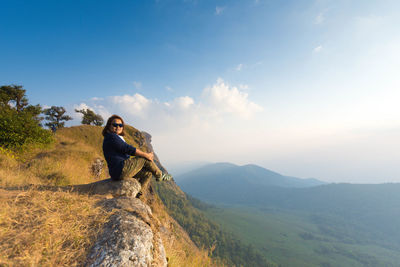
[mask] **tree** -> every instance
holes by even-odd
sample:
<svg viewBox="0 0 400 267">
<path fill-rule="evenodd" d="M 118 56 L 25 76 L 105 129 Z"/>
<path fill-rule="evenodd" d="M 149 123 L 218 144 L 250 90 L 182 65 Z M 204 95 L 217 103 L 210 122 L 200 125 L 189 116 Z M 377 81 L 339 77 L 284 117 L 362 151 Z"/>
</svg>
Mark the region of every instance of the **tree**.
<svg viewBox="0 0 400 267">
<path fill-rule="evenodd" d="M 80 123 L 90 125 L 92 124 L 98 126 L 102 126 L 104 122 L 104 121 L 101 115 L 97 114 L 93 111 L 89 109 L 83 109 L 81 110 L 75 109 L 75 112 L 84 114 L 83 115 L 82 120 L 82 122 Z"/>
<path fill-rule="evenodd" d="M 26 91 L 22 86 L 16 85 L 5 85 L 0 87 L 0 146 L 12 149 L 17 149 L 29 144 L 47 144 L 51 143 L 52 139 L 51 133 L 42 128 L 39 124 L 42 118 L 38 117 L 42 110 L 40 105 L 29 105 L 28 100 L 25 95 Z"/>
<path fill-rule="evenodd" d="M 65 127 L 64 126 L 66 121 L 72 120 L 72 117 L 68 116 L 69 115 L 64 115 L 66 111 L 64 107 L 52 106 L 51 108 L 45 109 L 43 111 L 44 116 L 45 114 L 45 118 L 48 122 L 44 124 L 50 128 L 50 129 L 54 130 Z"/>
<path fill-rule="evenodd" d="M 6 86 L 1 86 L 0 91 L 0 96 L 1 106 L 4 107 L 8 106 L 11 107 L 15 107 L 15 108 L 17 112 L 21 112 L 27 105 L 28 107 L 28 100 L 25 96 L 26 91 L 22 86 L 18 85 L 4 85 Z M 9 104 L 11 103 L 12 105 Z"/>
</svg>

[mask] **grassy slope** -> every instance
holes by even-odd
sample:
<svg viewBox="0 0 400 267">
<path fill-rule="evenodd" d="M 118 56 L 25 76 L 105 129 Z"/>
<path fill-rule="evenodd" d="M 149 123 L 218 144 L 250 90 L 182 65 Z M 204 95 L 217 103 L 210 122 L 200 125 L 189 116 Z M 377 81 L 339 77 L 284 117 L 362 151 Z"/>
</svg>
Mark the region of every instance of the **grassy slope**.
<svg viewBox="0 0 400 267">
<path fill-rule="evenodd" d="M 105 213 L 99 209 L 93 209 L 93 214 L 85 213 L 86 209 L 80 209 L 79 205 L 92 207 L 97 200 L 90 197 L 82 197 L 67 193 L 62 193 L 57 199 L 53 198 L 59 193 L 31 191 L 10 191 L 0 190 L 0 198 L 6 203 L 13 203 L 27 194 L 31 194 L 31 201 L 22 202 L 17 205 L 5 205 L 0 211 L 0 263 L 7 263 L 11 265 L 35 265 L 54 266 L 55 261 L 59 265 L 72 266 L 80 263 L 86 251 L 80 247 L 75 246 L 75 251 L 66 252 L 65 247 L 69 248 L 68 244 L 76 244 L 69 239 L 57 236 L 54 241 L 53 233 L 56 229 L 75 240 L 74 235 L 70 235 L 71 228 L 68 223 L 68 215 L 72 210 L 75 215 L 82 218 L 81 227 L 75 227 L 74 231 L 78 236 L 84 234 L 84 228 L 83 222 L 93 222 L 89 219 Z M 31 184 L 41 184 L 60 185 L 89 183 L 109 177 L 106 169 L 99 178 L 94 177 L 90 170 L 90 166 L 96 158 L 104 159 L 102 152 L 102 127 L 83 125 L 58 130 L 55 136 L 55 143 L 44 149 L 35 149 L 16 155 L 0 150 L 0 187 L 20 186 Z M 206 251 L 198 249 L 179 225 L 170 217 L 156 195 L 151 204 L 154 213 L 166 231 L 161 232 L 169 262 L 169 266 L 213 266 L 216 264 L 208 256 Z M 137 129 L 127 126 L 125 140 L 129 143 L 146 151 L 143 139 Z M 69 199 L 76 202 L 75 211 L 71 205 L 57 204 L 64 199 Z M 38 216 L 48 217 L 51 211 L 51 223 L 47 220 L 39 220 Z M 17 216 L 33 207 L 32 212 L 27 213 L 25 218 Z M 57 262 L 57 258 L 71 258 L 68 262 Z M 36 229 L 41 229 L 42 233 L 38 236 L 30 233 L 37 233 Z M 102 222 L 98 220 L 94 225 L 101 227 Z M 90 247 L 90 243 L 86 243 L 86 248 Z M 8 223 L 16 220 L 16 224 Z M 46 227 L 49 223 L 53 228 Z M 33 220 L 35 224 L 29 223 Z"/>
<path fill-rule="evenodd" d="M 319 226 L 309 219 L 309 215 L 304 213 L 280 210 L 266 210 L 262 211 L 246 207 L 233 207 L 229 208 L 225 207 L 224 209 L 207 209 L 207 215 L 222 224 L 228 229 L 239 235 L 243 240 L 254 245 L 262 250 L 265 256 L 284 266 L 398 266 L 400 260 L 400 255 L 397 251 L 374 245 L 360 244 L 345 242 L 325 233 L 321 232 Z"/>
</svg>

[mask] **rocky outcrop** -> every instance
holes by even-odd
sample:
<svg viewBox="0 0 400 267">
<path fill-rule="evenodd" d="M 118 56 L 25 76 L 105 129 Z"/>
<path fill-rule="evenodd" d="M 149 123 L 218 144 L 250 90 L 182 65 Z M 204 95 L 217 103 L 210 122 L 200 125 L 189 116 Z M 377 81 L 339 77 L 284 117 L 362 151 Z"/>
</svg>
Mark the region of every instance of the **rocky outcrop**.
<svg viewBox="0 0 400 267">
<path fill-rule="evenodd" d="M 91 193 L 103 193 L 107 192 L 113 195 L 114 198 L 104 200 L 98 204 L 102 206 L 107 210 L 113 211 L 113 214 L 105 225 L 101 234 L 93 246 L 88 256 L 86 266 L 167 266 L 166 255 L 159 231 L 159 222 L 152 214 L 150 207 L 143 203 L 140 199 L 136 198 L 136 194 L 140 191 L 140 184 L 134 179 L 128 179 L 119 182 L 105 180 L 105 182 L 92 184 Z M 86 190 L 90 187 L 81 187 Z M 79 191 L 76 186 L 75 190 Z"/>
<path fill-rule="evenodd" d="M 81 194 L 86 194 L 107 195 L 98 204 L 108 211 L 113 211 L 108 221 L 103 227 L 102 232 L 92 247 L 88 256 L 85 266 L 100 266 L 109 267 L 120 266 L 125 267 L 132 266 L 136 267 L 138 266 L 167 267 L 166 255 L 160 233 L 160 223 L 157 218 L 153 216 L 151 208 L 136 197 L 141 188 L 140 182 L 133 178 L 128 179 L 119 181 L 107 179 L 93 183 L 60 187 L 56 186 L 35 185 L 7 188 L 7 190 L 27 190 L 33 188 L 37 190 L 62 191 L 73 192 Z"/>
<path fill-rule="evenodd" d="M 104 160 L 100 158 L 96 158 L 92 163 L 90 167 L 90 170 L 93 176 L 97 179 L 99 179 L 100 178 L 105 166 L 105 162 Z"/>
<path fill-rule="evenodd" d="M 140 183 L 135 179 L 128 179 L 119 181 L 115 181 L 111 178 L 88 184 L 74 185 L 62 187 L 59 187 L 59 189 L 65 190 L 73 192 L 89 194 L 101 194 L 99 195 L 111 194 L 115 198 L 122 197 L 126 197 L 135 198 L 138 193 L 141 189 Z"/>
<path fill-rule="evenodd" d="M 152 137 L 149 133 L 142 131 L 141 133 L 142 137 L 143 135 L 144 141 L 148 149 L 148 152 L 153 152 L 154 154 L 154 161 L 155 163 L 158 167 L 163 173 L 168 173 L 168 172 L 161 163 L 156 153 L 155 153 L 151 143 L 151 139 Z"/>
<path fill-rule="evenodd" d="M 73 185 L 65 186 L 38 185 L 30 185 L 24 186 L 8 187 L 7 190 L 25 190 L 33 189 L 41 191 L 58 191 L 73 192 L 81 194 L 87 194 L 110 195 L 116 198 L 122 196 L 131 197 L 135 198 L 138 193 L 141 189 L 140 183 L 135 179 L 128 179 L 120 181 L 113 181 L 111 178 L 88 184 Z"/>
</svg>

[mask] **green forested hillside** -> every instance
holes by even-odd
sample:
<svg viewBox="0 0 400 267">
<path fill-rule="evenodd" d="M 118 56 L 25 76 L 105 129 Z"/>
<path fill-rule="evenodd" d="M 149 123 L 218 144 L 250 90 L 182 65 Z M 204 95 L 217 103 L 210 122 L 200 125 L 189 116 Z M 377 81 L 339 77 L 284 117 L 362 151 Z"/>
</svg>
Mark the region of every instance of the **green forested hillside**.
<svg viewBox="0 0 400 267">
<path fill-rule="evenodd" d="M 356 184 L 333 184 L 313 188 L 294 190 L 283 199 L 276 201 L 273 205 L 293 210 L 300 210 L 314 214 L 313 220 L 322 223 L 326 220 L 332 220 L 331 217 L 338 220 L 337 224 L 347 225 L 351 231 L 342 233 L 343 236 L 357 236 L 362 235 L 371 242 L 395 248 L 400 249 L 400 233 L 398 229 L 400 222 L 400 184 L 354 185 Z M 331 231 L 328 227 L 325 231 Z"/>
<path fill-rule="evenodd" d="M 400 260 L 400 250 L 384 246 L 364 237 L 366 232 L 361 231 L 354 232 L 354 228 L 349 228 L 345 219 L 332 216 L 328 217 L 321 216 L 319 220 L 314 220 L 315 215 L 305 212 L 282 210 L 274 208 L 266 208 L 262 210 L 245 206 L 226 207 L 220 208 L 209 208 L 205 209 L 207 216 L 221 223 L 227 230 L 235 232 L 245 243 L 254 245 L 255 248 L 259 248 L 266 257 L 285 267 L 303 267 L 326 266 L 334 267 L 338 266 L 345 267 L 368 267 L 384 266 L 398 267 Z"/>
<path fill-rule="evenodd" d="M 260 254 L 257 249 L 250 244 L 246 244 L 242 242 L 236 237 L 224 229 L 212 219 L 206 217 L 204 213 L 197 208 L 207 209 L 209 206 L 195 199 L 186 196 L 172 181 L 168 183 L 159 183 L 155 184 L 156 190 L 170 213 L 186 231 L 197 246 L 202 247 L 209 250 L 210 254 L 214 257 L 221 258 L 223 263 L 225 263 L 229 266 L 235 265 L 236 266 L 278 266 L 271 261 L 267 261 L 265 257 Z"/>
<path fill-rule="evenodd" d="M 288 188 L 273 186 L 249 185 L 247 181 L 233 180 L 225 176 L 225 186 L 217 186 L 208 179 L 200 180 L 201 186 L 193 187 L 194 196 L 211 203 L 225 205 L 223 209 L 206 209 L 207 214 L 225 225 L 229 229 L 241 235 L 242 239 L 264 251 L 265 256 L 284 266 L 399 266 L 400 258 L 400 233 L 398 229 L 400 222 L 400 184 L 357 185 L 353 184 L 332 184 L 303 188 Z"/>
<path fill-rule="evenodd" d="M 400 222 L 400 184 L 361 185 L 345 184 L 331 184 L 316 187 L 299 189 L 288 189 L 273 187 L 266 188 L 254 187 L 252 191 L 246 191 L 240 196 L 233 195 L 227 190 L 220 192 L 219 199 L 214 203 L 238 204 L 258 207 L 262 209 L 269 208 L 274 208 L 283 209 L 289 211 L 299 211 L 309 213 L 313 221 L 318 223 L 324 231 L 333 235 L 342 236 L 344 240 L 349 237 L 362 240 L 365 243 L 373 243 L 388 247 L 400 248 L 400 233 L 398 229 Z M 199 194 L 195 195 L 203 200 L 214 201 L 207 198 L 207 192 L 203 198 Z M 343 227 L 335 228 L 335 225 L 339 225 Z"/>
</svg>

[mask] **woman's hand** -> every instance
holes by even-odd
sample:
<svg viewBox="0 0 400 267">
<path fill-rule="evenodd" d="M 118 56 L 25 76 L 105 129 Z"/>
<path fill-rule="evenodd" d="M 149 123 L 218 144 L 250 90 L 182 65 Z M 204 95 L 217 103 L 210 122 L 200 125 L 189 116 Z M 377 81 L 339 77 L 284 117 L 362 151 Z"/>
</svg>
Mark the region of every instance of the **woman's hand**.
<svg viewBox="0 0 400 267">
<path fill-rule="evenodd" d="M 136 151 L 135 155 L 138 156 L 148 159 L 149 161 L 153 161 L 154 157 L 154 153 L 152 152 L 148 153 L 144 152 L 139 149 L 136 149 Z"/>
<path fill-rule="evenodd" d="M 154 153 L 152 152 L 148 153 L 146 153 L 146 157 L 144 157 L 151 161 L 153 161 L 154 157 Z"/>
</svg>

